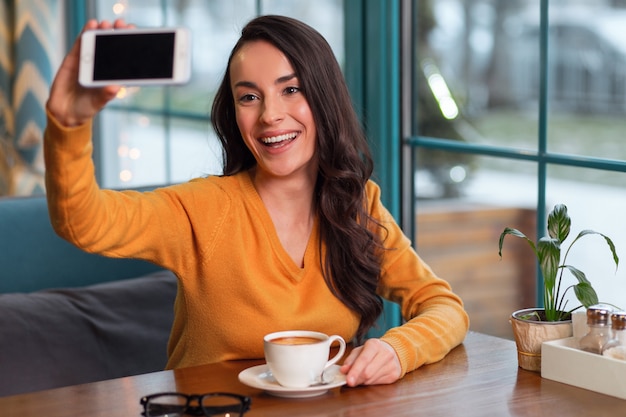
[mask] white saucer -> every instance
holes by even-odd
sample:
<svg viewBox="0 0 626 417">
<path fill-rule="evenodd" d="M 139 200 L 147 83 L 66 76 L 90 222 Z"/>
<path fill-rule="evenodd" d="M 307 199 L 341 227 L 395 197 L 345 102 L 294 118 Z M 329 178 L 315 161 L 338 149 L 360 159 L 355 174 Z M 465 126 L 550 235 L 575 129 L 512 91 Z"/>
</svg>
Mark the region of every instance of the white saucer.
<svg viewBox="0 0 626 417">
<path fill-rule="evenodd" d="M 252 387 L 264 390 L 270 394 L 276 396 L 290 398 L 302 398 L 318 396 L 324 394 L 330 389 L 338 387 L 346 384 L 345 375 L 339 371 L 340 367 L 337 365 L 332 365 L 325 373 L 325 378 L 332 378 L 332 382 L 324 385 L 320 385 L 303 388 L 292 388 L 284 387 L 278 384 L 269 370 L 268 365 L 266 364 L 252 367 L 244 370 L 238 374 L 240 382 Z"/>
</svg>

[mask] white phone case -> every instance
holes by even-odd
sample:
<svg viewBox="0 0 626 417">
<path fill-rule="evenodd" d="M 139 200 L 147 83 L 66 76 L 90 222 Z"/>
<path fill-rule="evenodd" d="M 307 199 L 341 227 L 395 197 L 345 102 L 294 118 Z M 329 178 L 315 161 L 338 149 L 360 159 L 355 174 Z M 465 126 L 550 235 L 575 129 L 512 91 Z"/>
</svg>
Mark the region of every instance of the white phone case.
<svg viewBox="0 0 626 417">
<path fill-rule="evenodd" d="M 186 83 L 190 79 L 191 69 L 191 33 L 185 28 L 152 28 L 150 29 L 103 29 L 86 31 L 81 37 L 81 46 L 79 72 L 79 84 L 88 87 L 96 87 L 110 85 L 166 85 Z"/>
</svg>

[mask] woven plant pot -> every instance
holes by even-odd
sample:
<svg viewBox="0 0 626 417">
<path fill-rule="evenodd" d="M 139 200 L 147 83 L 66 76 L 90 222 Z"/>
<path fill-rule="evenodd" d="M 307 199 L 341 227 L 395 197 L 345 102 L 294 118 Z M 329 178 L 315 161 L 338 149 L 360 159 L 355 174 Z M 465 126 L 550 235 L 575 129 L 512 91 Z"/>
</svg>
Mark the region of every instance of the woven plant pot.
<svg viewBox="0 0 626 417">
<path fill-rule="evenodd" d="M 510 321 L 512 326 L 518 353 L 518 364 L 520 368 L 531 371 L 537 372 L 541 372 L 541 346 L 544 341 L 555 340 L 572 336 L 572 321 L 568 320 L 555 322 L 542 321 L 537 318 L 523 319 L 523 317 L 535 312 L 544 318 L 544 313 L 543 309 L 533 308 L 515 311 L 511 316 Z"/>
</svg>

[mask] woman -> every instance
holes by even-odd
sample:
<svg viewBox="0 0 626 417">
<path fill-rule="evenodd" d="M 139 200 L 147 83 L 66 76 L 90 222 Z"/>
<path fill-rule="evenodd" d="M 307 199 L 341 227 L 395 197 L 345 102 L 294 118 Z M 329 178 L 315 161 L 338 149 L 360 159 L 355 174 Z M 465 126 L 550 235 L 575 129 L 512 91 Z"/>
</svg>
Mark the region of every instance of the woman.
<svg viewBox="0 0 626 417">
<path fill-rule="evenodd" d="M 371 155 L 352 106 L 341 71 L 327 42 L 315 30 L 294 19 L 264 15 L 249 22 L 233 50 L 212 110 L 213 125 L 224 146 L 224 175 L 206 177 L 149 192 L 99 190 L 94 178 L 91 157 L 91 121 L 98 111 L 115 96 L 118 86 L 84 90 L 77 83 L 79 41 L 75 44 L 58 71 L 49 97 L 45 149 L 48 201 L 53 226 L 60 235 L 85 250 L 109 256 L 146 259 L 173 271 L 180 281 L 169 348 L 168 369 L 232 359 L 263 357 L 262 336 L 273 331 L 292 329 L 315 330 L 360 342 L 382 311 L 381 296 L 400 304 L 406 323 L 355 348 L 341 366 L 349 385 L 391 383 L 423 364 L 439 360 L 463 340 L 469 324 L 460 299 L 418 257 L 396 223 L 381 204 L 379 187 L 369 179 L 372 171 Z M 110 22 L 89 21 L 84 29 L 111 28 Z M 114 28 L 126 27 L 125 22 L 115 21 Z"/>
</svg>

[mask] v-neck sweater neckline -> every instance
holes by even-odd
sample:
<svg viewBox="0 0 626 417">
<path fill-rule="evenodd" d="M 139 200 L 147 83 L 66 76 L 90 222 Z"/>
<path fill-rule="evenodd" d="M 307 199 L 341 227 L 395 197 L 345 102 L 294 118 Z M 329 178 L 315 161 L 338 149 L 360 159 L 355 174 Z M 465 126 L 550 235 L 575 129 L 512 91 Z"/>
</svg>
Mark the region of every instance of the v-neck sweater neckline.
<svg viewBox="0 0 626 417">
<path fill-rule="evenodd" d="M 253 182 L 249 171 L 238 175 L 243 192 L 243 196 L 248 200 L 250 207 L 254 209 L 259 218 L 268 238 L 269 238 L 277 256 L 285 268 L 294 279 L 301 280 L 305 273 L 315 262 L 319 262 L 318 248 L 315 247 L 319 241 L 319 224 L 317 214 L 314 218 L 314 221 L 311 232 L 308 238 L 303 260 L 303 266 L 296 264 L 282 244 L 279 238 L 275 225 Z"/>
</svg>

